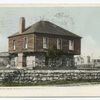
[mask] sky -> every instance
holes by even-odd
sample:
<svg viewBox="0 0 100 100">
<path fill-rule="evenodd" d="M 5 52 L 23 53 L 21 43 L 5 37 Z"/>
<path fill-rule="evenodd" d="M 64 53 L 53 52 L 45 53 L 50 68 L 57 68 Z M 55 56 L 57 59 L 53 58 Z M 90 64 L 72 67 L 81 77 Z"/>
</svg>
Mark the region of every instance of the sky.
<svg viewBox="0 0 100 100">
<path fill-rule="evenodd" d="M 43 20 L 47 20 L 52 22 L 60 26 L 65 29 L 70 31 L 82 37 L 81 48 L 81 54 L 84 55 L 89 55 L 95 57 L 100 57 L 100 21 L 100 7 L 0 7 L 0 52 L 3 52 L 8 51 L 8 36 L 13 34 L 19 31 L 19 18 L 21 17 L 25 17 L 26 25 L 26 27 L 33 24 L 38 21 Z"/>
</svg>

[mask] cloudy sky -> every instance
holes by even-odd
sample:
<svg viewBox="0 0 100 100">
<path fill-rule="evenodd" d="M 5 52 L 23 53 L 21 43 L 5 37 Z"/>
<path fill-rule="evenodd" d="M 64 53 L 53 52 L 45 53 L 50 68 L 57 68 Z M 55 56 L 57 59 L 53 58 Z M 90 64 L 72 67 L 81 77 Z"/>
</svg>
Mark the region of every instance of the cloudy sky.
<svg viewBox="0 0 100 100">
<path fill-rule="evenodd" d="M 98 57 L 100 57 L 100 7 L 39 7 L 41 8 L 37 7 L 0 7 L 0 52 L 8 51 L 8 36 L 13 34 L 19 31 L 19 18 L 23 16 L 24 18 L 25 16 L 26 23 L 26 27 L 38 21 L 43 20 L 48 20 L 76 34 L 82 36 L 82 45 L 81 52 L 82 50 L 82 55 L 88 55 Z"/>
</svg>

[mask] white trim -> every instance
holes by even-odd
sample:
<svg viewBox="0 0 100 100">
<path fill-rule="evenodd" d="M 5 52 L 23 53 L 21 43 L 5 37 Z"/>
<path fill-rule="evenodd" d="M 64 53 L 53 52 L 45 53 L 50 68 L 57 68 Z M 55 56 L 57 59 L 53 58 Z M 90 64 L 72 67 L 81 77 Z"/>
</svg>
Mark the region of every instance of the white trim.
<svg viewBox="0 0 100 100">
<path fill-rule="evenodd" d="M 57 49 L 62 49 L 62 39 L 61 38 L 57 38 Z"/>
<path fill-rule="evenodd" d="M 69 40 L 69 50 L 74 50 L 74 40 Z"/>
<path fill-rule="evenodd" d="M 48 38 L 47 37 L 43 37 L 43 48 L 46 49 L 48 48 Z"/>
<path fill-rule="evenodd" d="M 25 37 L 24 40 L 24 48 L 27 49 L 28 47 L 28 37 Z"/>
<path fill-rule="evenodd" d="M 15 40 L 13 40 L 13 50 L 16 50 Z"/>
</svg>

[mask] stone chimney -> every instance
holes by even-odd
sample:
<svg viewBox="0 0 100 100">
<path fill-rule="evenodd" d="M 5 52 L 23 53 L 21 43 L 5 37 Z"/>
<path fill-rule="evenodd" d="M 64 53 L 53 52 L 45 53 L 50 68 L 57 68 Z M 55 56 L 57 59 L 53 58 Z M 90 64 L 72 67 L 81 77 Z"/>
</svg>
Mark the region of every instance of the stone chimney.
<svg viewBox="0 0 100 100">
<path fill-rule="evenodd" d="M 25 18 L 24 17 L 20 17 L 19 24 L 19 34 L 22 34 L 25 30 Z"/>
</svg>

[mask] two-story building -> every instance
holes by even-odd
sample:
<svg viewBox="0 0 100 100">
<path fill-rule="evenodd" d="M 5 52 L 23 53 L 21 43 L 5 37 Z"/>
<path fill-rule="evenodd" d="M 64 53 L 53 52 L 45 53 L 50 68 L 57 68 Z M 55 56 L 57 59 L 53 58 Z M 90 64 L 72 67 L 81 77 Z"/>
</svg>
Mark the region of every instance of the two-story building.
<svg viewBox="0 0 100 100">
<path fill-rule="evenodd" d="M 12 58 L 13 65 L 20 68 L 23 67 L 35 67 L 39 65 L 45 65 L 45 52 L 48 52 L 46 51 L 54 46 L 58 49 L 63 51 L 65 54 L 60 58 L 63 59 L 64 59 L 65 66 L 72 66 L 73 64 L 73 60 L 74 60 L 73 56 L 76 55 L 80 55 L 81 49 L 81 37 L 75 34 L 60 27 L 59 26 L 52 23 L 48 21 L 40 21 L 32 25 L 27 28 L 25 28 L 25 18 L 23 17 L 21 17 L 19 23 L 19 32 L 16 33 L 11 36 L 7 37 L 9 38 L 9 51 L 10 55 Z"/>
</svg>

